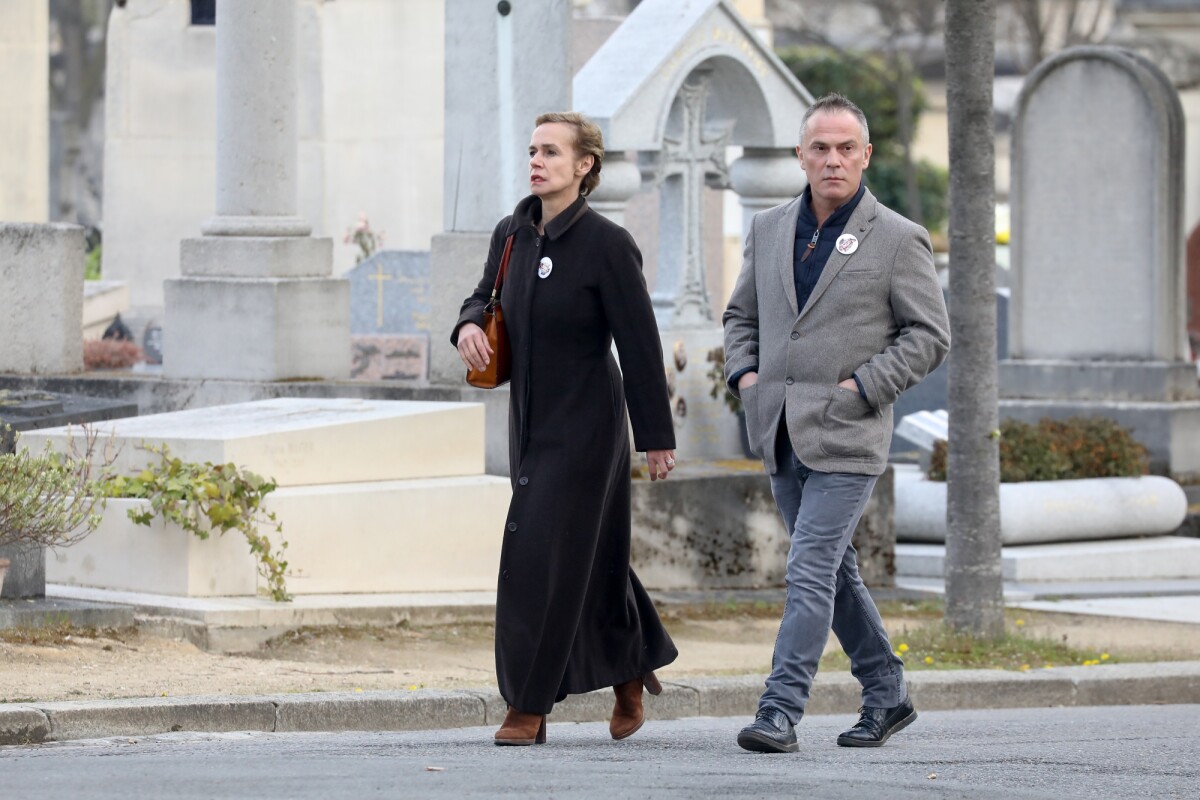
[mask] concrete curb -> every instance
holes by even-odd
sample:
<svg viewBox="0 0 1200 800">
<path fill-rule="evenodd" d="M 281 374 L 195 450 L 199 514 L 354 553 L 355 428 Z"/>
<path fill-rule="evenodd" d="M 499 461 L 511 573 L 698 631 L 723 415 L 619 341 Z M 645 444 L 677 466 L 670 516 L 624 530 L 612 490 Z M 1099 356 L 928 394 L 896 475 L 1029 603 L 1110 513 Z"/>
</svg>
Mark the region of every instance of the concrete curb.
<svg viewBox="0 0 1200 800">
<path fill-rule="evenodd" d="M 183 697 L 0 705 L 0 745 L 15 745 L 117 736 L 146 736 L 178 731 L 214 732 L 393 731 L 499 725 L 506 705 L 495 689 L 481 688 L 451 691 L 428 690 L 280 695 L 261 697 Z M 1044 669 L 1024 673 L 993 670 L 922 671 L 909 673 L 910 692 L 919 711 L 1029 707 L 1200 703 L 1200 662 L 1164 662 Z M 654 720 L 701 716 L 753 716 L 763 685 L 762 676 L 690 678 L 666 683 L 659 697 L 646 696 L 647 717 Z M 849 674 L 834 674 L 817 679 L 807 712 L 813 714 L 854 713 L 860 705 L 859 685 Z M 610 690 L 569 697 L 555 707 L 553 722 L 607 721 L 613 704 Z"/>
</svg>

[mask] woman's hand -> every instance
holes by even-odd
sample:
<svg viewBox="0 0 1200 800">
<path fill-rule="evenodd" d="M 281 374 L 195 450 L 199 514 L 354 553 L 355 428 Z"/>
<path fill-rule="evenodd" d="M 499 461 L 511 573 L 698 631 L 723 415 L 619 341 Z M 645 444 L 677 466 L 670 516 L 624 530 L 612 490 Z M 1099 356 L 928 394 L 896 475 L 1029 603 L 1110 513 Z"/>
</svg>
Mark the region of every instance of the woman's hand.
<svg viewBox="0 0 1200 800">
<path fill-rule="evenodd" d="M 674 469 L 675 465 L 674 450 L 651 450 L 646 453 L 647 463 L 651 480 L 666 479 L 670 471 Z"/>
<path fill-rule="evenodd" d="M 457 348 L 461 359 L 468 368 L 478 371 L 484 370 L 490 362 L 490 356 L 493 352 L 482 329 L 474 323 L 468 322 L 462 325 L 459 330 Z"/>
</svg>

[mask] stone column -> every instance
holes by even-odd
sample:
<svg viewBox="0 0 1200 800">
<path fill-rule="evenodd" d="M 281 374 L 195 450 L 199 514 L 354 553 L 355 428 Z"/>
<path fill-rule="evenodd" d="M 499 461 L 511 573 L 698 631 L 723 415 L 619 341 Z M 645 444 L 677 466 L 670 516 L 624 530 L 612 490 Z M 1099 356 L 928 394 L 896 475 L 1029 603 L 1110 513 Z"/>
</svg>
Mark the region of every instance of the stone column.
<svg viewBox="0 0 1200 800">
<path fill-rule="evenodd" d="M 785 202 L 798 195 L 808 183 L 794 151 L 782 149 L 745 148 L 741 158 L 734 161 L 730 168 L 731 188 L 737 193 L 743 210 L 742 223 L 743 238 L 748 234 L 754 214 Z"/>
<path fill-rule="evenodd" d="M 472 0 L 445 0 L 445 65 L 444 232 L 434 237 L 431 244 L 432 311 L 429 371 L 431 383 L 462 388 L 466 370 L 449 342 L 450 328 L 457 319 L 461 303 L 480 281 L 493 227 L 529 192 L 526 148 L 538 113 L 571 109 L 570 43 L 572 4 L 567 0 L 543 0 L 539 3 Z M 489 471 L 493 464 L 489 449 Z"/>
<path fill-rule="evenodd" d="M 605 152 L 600 184 L 588 197 L 589 205 L 599 213 L 616 224 L 625 226 L 625 209 L 628 202 L 641 188 L 641 172 L 637 164 L 629 159 L 624 152 Z"/>
<path fill-rule="evenodd" d="M 263 0 L 259 2 L 225 1 L 220 6 L 216 27 L 217 130 L 216 143 L 216 216 L 201 227 L 206 236 L 308 236 L 312 227 L 297 216 L 297 141 L 296 0 Z"/>
<path fill-rule="evenodd" d="M 311 226 L 297 215 L 297 133 L 296 0 L 221 0 L 216 24 L 217 88 L 216 216 L 201 225 L 203 236 L 181 242 L 181 278 L 165 281 L 164 372 L 168 377 L 242 380 L 333 379 L 348 377 L 351 360 L 349 329 L 349 282 L 332 278 L 332 240 L 310 238 Z"/>
<path fill-rule="evenodd" d="M 46 222 L 49 210 L 49 101 L 48 0 L 6 0 L 0 3 L 0 75 L 4 76 L 5 92 L 3 122 L 0 126 L 0 220 L 11 222 Z"/>
</svg>

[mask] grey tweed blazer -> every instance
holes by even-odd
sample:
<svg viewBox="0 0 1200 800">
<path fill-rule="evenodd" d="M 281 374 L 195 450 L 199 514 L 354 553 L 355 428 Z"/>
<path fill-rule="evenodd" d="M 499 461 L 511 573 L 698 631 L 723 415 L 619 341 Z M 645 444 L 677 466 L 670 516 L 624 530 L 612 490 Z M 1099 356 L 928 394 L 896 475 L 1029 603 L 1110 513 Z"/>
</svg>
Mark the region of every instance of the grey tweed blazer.
<svg viewBox="0 0 1200 800">
<path fill-rule="evenodd" d="M 793 271 L 793 255 L 800 198 L 756 214 L 746 240 L 743 266 L 723 318 L 727 378 L 747 368 L 758 369 L 758 384 L 741 392 L 751 444 L 771 474 L 777 471 L 773 444 L 784 412 L 793 449 L 802 463 L 817 471 L 879 475 L 885 470 L 893 428 L 892 406 L 901 392 L 919 382 L 946 358 L 950 344 L 948 315 L 935 270 L 929 237 L 926 230 L 879 203 L 868 189 L 842 231 L 858 238 L 857 251 L 847 255 L 834 249 L 805 307 L 798 310 Z M 835 385 L 857 373 L 867 397 Z"/>
</svg>

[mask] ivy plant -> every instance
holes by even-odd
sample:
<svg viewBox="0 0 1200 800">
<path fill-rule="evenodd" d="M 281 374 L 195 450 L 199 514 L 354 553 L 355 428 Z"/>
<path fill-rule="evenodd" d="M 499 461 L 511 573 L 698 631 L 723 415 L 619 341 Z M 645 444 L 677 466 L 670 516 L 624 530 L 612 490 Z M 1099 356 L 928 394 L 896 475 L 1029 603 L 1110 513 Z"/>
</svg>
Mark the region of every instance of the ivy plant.
<svg viewBox="0 0 1200 800">
<path fill-rule="evenodd" d="M 166 444 L 161 446 L 143 445 L 143 449 L 158 456 L 158 462 L 149 465 L 137 475 L 115 477 L 105 483 L 107 496 L 149 500 L 149 506 L 130 509 L 127 515 L 135 524 L 149 526 L 157 515 L 204 540 L 215 530 L 219 535 L 235 528 L 242 533 L 258 563 L 258 572 L 265 579 L 269 593 L 275 601 L 291 600 L 285 581 L 287 565 L 284 555 L 288 543 L 282 539 L 282 526 L 275 514 L 261 506 L 265 497 L 277 488 L 276 482 L 231 464 L 191 463 L 172 456 Z M 264 528 L 279 535 L 279 547 L 275 550 Z"/>
</svg>

